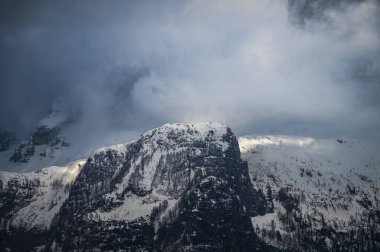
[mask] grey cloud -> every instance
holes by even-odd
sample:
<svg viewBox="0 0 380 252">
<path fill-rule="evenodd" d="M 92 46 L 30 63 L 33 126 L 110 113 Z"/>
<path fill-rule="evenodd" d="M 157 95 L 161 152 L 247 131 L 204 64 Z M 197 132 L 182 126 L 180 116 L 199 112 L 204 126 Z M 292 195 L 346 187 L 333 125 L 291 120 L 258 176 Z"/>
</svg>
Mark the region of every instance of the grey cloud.
<svg viewBox="0 0 380 252">
<path fill-rule="evenodd" d="M 347 7 L 360 4 L 367 0 L 337 0 L 333 1 L 325 0 L 288 0 L 288 4 L 290 13 L 291 14 L 290 18 L 301 26 L 307 24 L 310 20 L 317 21 L 328 21 L 329 18 L 327 12 L 332 11 L 339 9 L 341 10 Z"/>
<path fill-rule="evenodd" d="M 332 5 L 329 1 L 278 1 L 274 0 L 252 1 L 191 1 L 111 1 L 73 1 L 1 2 L 0 24 L 0 89 L 0 128 L 15 129 L 20 133 L 30 132 L 56 99 L 61 99 L 69 114 L 80 116 L 74 131 L 100 136 L 112 131 L 141 132 L 166 122 L 181 121 L 220 121 L 231 125 L 239 135 L 257 132 L 327 135 L 379 135 L 379 59 L 380 53 L 378 24 L 379 4 L 375 1 L 338 1 Z M 297 19 L 302 25 L 294 24 Z"/>
</svg>

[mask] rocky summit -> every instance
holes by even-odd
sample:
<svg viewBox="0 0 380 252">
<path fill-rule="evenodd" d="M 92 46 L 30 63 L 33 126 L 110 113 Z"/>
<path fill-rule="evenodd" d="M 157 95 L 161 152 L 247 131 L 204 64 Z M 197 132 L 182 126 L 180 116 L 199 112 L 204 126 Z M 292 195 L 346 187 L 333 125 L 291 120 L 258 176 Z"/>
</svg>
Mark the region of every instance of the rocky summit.
<svg viewBox="0 0 380 252">
<path fill-rule="evenodd" d="M 103 148 L 98 150 L 85 161 L 75 162 L 66 167 L 50 167 L 31 173 L 21 174 L 0 172 L 0 248 L 13 251 L 151 251 L 273 251 L 274 247 L 264 242 L 255 232 L 251 221 L 252 217 L 265 215 L 271 208 L 271 204 L 261 190 L 255 189 L 249 176 L 247 162 L 241 160 L 238 141 L 228 126 L 217 123 L 200 123 L 196 124 L 167 124 L 144 134 L 135 142 Z"/>
</svg>

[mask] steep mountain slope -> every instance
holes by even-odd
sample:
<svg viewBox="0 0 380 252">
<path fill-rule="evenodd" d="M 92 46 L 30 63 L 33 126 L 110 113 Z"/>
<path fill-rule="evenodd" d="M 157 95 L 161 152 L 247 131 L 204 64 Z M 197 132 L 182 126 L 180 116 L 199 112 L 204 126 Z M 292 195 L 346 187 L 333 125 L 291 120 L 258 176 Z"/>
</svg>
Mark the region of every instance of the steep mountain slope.
<svg viewBox="0 0 380 252">
<path fill-rule="evenodd" d="M 17 251 L 24 250 L 28 250 L 28 244 L 35 242 L 44 242 L 47 238 L 51 224 L 55 215 L 59 212 L 64 201 L 68 198 L 71 185 L 76 178 L 81 167 L 86 162 L 82 160 L 71 163 L 64 167 L 53 167 L 45 168 L 35 172 L 22 174 L 0 171 L 0 247 L 5 248 L 9 246 L 8 244 L 14 244 L 13 249 Z"/>
<path fill-rule="evenodd" d="M 243 159 L 247 160 L 251 177 L 256 189 L 264 191 L 268 200 L 273 200 L 273 212 L 265 215 L 252 218 L 252 222 L 257 233 L 263 241 L 282 249 L 307 251 L 311 250 L 380 251 L 380 211 L 379 207 L 380 155 L 380 146 L 363 141 L 338 139 L 318 139 L 289 136 L 253 136 L 239 138 L 240 147 Z"/>
<path fill-rule="evenodd" d="M 70 189 L 67 200 L 63 204 L 49 227 L 28 224 L 22 227 L 15 225 L 15 220 L 21 216 L 18 204 L 3 204 L 8 202 L 8 196 L 13 189 L 9 174 L 3 175 L 2 203 L 9 217 L 3 220 L 2 232 L 9 238 L 1 241 L 3 246 L 19 250 L 20 234 L 42 238 L 24 242 L 23 247 L 26 251 L 42 245 L 51 250 L 107 250 L 180 251 L 237 251 L 268 250 L 272 247 L 260 241 L 254 231 L 251 222 L 251 217 L 266 214 L 269 205 L 262 193 L 254 189 L 249 177 L 247 164 L 240 159 L 238 142 L 229 128 L 216 122 L 206 124 L 169 124 L 146 133 L 137 141 L 128 144 L 103 148 L 95 152 L 82 167 Z M 13 202 L 23 202 L 24 195 L 12 194 Z M 22 207 L 33 204 L 24 201 Z M 33 213 L 37 209 L 29 207 Z M 43 232 L 47 227 L 50 232 Z M 20 182 L 15 188 L 21 187 Z M 67 198 L 66 193 L 61 199 Z"/>
</svg>

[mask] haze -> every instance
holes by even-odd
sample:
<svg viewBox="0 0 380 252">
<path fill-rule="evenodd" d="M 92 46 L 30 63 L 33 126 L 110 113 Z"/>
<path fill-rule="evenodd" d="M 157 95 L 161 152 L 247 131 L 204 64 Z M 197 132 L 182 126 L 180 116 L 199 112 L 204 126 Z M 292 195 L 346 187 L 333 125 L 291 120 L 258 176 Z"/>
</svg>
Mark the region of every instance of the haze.
<svg viewBox="0 0 380 252">
<path fill-rule="evenodd" d="M 39 122 L 48 112 L 54 101 L 61 100 L 66 115 L 76 119 L 75 130 L 91 138 L 100 138 L 110 132 L 139 133 L 167 122 L 218 121 L 230 125 L 237 135 L 258 133 L 287 134 L 327 137 L 349 136 L 356 137 L 379 138 L 380 113 L 380 6 L 379 1 L 291 1 L 271 0 L 249 1 L 171 1 L 0 1 L 0 129 L 12 131 L 20 135 L 30 134 Z"/>
</svg>

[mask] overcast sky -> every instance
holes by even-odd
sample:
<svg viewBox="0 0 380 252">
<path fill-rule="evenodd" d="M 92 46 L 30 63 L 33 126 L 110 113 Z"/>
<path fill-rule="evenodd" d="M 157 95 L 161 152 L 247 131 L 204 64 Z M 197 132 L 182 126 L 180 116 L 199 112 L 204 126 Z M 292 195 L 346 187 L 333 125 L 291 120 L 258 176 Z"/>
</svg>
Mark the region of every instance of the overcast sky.
<svg viewBox="0 0 380 252">
<path fill-rule="evenodd" d="M 130 1 L 7 1 L 0 0 L 0 129 L 12 130 L 19 134 L 30 132 L 48 111 L 54 101 L 61 100 L 67 115 L 76 118 L 78 130 L 91 132 L 130 131 L 141 132 L 168 122 L 218 121 L 230 125 L 238 135 L 257 133 L 315 135 L 329 137 L 333 136 L 380 137 L 380 1 L 332 1 L 236 0 L 206 1 L 202 0 Z"/>
</svg>

